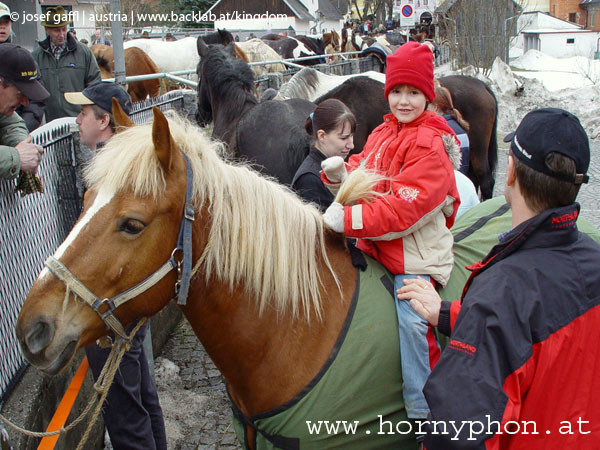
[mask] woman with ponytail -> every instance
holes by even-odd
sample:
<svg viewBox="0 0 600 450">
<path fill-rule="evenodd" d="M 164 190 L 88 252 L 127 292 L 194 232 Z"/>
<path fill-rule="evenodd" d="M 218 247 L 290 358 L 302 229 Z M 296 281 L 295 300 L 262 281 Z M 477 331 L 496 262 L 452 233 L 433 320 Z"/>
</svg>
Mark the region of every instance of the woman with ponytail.
<svg viewBox="0 0 600 450">
<path fill-rule="evenodd" d="M 340 156 L 345 159 L 354 147 L 353 137 L 356 127 L 356 121 L 355 117 L 345 104 L 336 99 L 327 99 L 318 105 L 314 112 L 306 119 L 305 129 L 311 137 L 312 142 L 309 154 L 298 169 L 292 181 L 292 188 L 305 200 L 316 204 L 321 211 L 325 211 L 329 205 L 333 202 L 334 196 L 323 184 L 320 174 L 322 161 L 333 156 Z"/>
</svg>

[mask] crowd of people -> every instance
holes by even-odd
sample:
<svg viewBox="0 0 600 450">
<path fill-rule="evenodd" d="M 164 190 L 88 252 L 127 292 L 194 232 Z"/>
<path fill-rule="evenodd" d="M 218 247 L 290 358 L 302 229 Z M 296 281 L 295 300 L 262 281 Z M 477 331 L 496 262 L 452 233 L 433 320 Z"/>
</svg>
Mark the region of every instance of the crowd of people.
<svg viewBox="0 0 600 450">
<path fill-rule="evenodd" d="M 454 265 L 452 228 L 459 215 L 479 202 L 474 186 L 466 176 L 469 168 L 468 124 L 452 104 L 451 96 L 442 88 L 435 89 L 431 49 L 411 41 L 387 58 L 385 93 L 391 111 L 369 137 L 364 147 L 353 154 L 356 118 L 344 103 L 333 99 L 320 103 L 303 124 L 312 141 L 310 151 L 291 183 L 298 195 L 318 207 L 328 228 L 386 267 L 394 276 L 394 303 L 398 320 L 398 350 L 402 355 L 403 395 L 407 416 L 421 432 L 416 437 L 427 449 L 470 448 L 523 448 L 545 437 L 499 431 L 509 422 L 535 421 L 539 429 L 555 429 L 558 422 L 584 420 L 587 428 L 579 433 L 552 433 L 556 448 L 592 448 L 600 443 L 600 410 L 593 405 L 600 388 L 594 371 L 600 362 L 599 336 L 600 291 L 600 247 L 575 227 L 580 207 L 575 201 L 581 185 L 589 181 L 590 142 L 577 117 L 562 109 L 546 108 L 531 111 L 505 140 L 510 143 L 505 196 L 512 211 L 512 229 L 499 236 L 499 242 L 480 263 L 474 264 L 461 298 L 453 303 L 442 302 L 435 289 L 446 285 Z M 43 26 L 47 35 L 31 53 L 12 43 L 10 9 L 0 4 L 0 179 L 13 179 L 23 172 L 35 174 L 43 157 L 43 148 L 31 142 L 30 133 L 44 118 L 76 117 L 82 144 L 97 152 L 116 133 L 111 102 L 115 101 L 127 115 L 131 110 L 131 98 L 120 85 L 100 81 L 100 72 L 90 50 L 69 31 L 62 7 L 51 8 Z M 114 449 L 167 448 L 164 421 L 143 345 L 147 327 L 141 327 L 122 362 L 102 412 Z M 349 174 L 360 167 L 381 174 L 373 201 L 344 205 L 335 201 L 335 194 Z M 474 437 L 461 428 L 456 434 L 436 433 L 435 421 L 480 421 L 485 427 Z M 98 376 L 109 352 L 94 344 L 85 349 L 94 377 Z M 435 333 L 450 335 L 450 343 L 442 352 Z M 108 43 L 98 31 L 92 43 Z"/>
</svg>

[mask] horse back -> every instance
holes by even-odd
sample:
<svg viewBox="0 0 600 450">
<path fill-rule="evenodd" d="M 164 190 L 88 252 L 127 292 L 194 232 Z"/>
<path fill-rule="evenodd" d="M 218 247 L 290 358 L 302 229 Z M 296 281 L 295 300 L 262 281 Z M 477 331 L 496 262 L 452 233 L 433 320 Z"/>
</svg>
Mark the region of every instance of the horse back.
<svg viewBox="0 0 600 450">
<path fill-rule="evenodd" d="M 241 157 L 257 165 L 262 172 L 278 179 L 280 183 L 290 185 L 296 170 L 308 154 L 310 147 L 310 138 L 303 127 L 308 116 L 315 109 L 316 105 L 309 101 L 301 99 L 290 99 L 283 101 L 271 100 L 258 104 L 243 115 L 239 122 L 235 139 L 236 154 Z"/>
<path fill-rule="evenodd" d="M 261 432 L 257 434 L 256 448 L 270 448 L 264 434 L 279 440 L 297 444 L 299 448 L 350 448 L 371 449 L 392 448 L 404 450 L 417 448 L 413 433 L 396 433 L 396 425 L 407 419 L 402 396 L 402 379 L 396 314 L 393 298 L 393 277 L 379 263 L 367 257 L 368 265 L 365 272 L 358 271 L 356 287 L 342 328 L 326 362 L 310 383 L 293 398 L 277 408 L 254 415 L 252 421 Z M 310 432 L 306 421 L 317 424 L 319 420 L 344 420 L 357 426 L 355 433 L 345 433 L 342 426 L 337 432 L 327 433 L 323 427 L 320 433 Z M 240 442 L 244 442 L 244 433 L 240 423 L 235 419 L 234 424 Z"/>
</svg>

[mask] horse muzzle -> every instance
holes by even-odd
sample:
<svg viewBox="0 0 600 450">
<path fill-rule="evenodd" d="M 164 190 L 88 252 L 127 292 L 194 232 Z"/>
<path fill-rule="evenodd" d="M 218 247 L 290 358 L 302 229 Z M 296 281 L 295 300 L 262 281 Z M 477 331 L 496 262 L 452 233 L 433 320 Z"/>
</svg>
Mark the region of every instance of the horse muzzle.
<svg viewBox="0 0 600 450">
<path fill-rule="evenodd" d="M 43 315 L 37 317 L 33 320 L 22 323 L 20 320 L 17 324 L 16 332 L 23 355 L 30 363 L 49 375 L 54 375 L 61 371 L 71 360 L 75 353 L 79 339 L 79 333 L 73 332 L 62 335 L 57 335 L 54 323 L 49 317 Z"/>
</svg>

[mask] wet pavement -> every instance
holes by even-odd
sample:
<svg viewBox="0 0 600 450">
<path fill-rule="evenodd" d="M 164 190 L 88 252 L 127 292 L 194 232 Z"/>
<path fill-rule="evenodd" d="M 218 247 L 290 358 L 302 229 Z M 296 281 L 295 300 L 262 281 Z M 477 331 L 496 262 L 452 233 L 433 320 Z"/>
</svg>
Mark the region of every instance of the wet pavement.
<svg viewBox="0 0 600 450">
<path fill-rule="evenodd" d="M 197 417 L 190 418 L 193 425 L 181 430 L 184 435 L 173 444 L 171 438 L 169 444 L 172 449 L 192 450 L 215 449 L 240 449 L 231 424 L 231 412 L 227 395 L 220 374 L 197 339 L 187 321 L 183 320 L 176 329 L 160 356 L 169 360 L 179 367 L 179 374 L 184 390 L 201 396 L 203 400 L 202 411 Z M 578 199 L 582 206 L 581 214 L 600 229 L 600 142 L 596 141 L 592 146 L 592 160 L 589 172 L 591 182 L 582 187 Z M 503 195 L 508 147 L 503 143 L 499 153 L 494 196 Z M 165 410 L 166 420 L 184 420 L 176 416 L 178 412 Z"/>
</svg>

